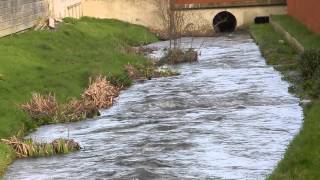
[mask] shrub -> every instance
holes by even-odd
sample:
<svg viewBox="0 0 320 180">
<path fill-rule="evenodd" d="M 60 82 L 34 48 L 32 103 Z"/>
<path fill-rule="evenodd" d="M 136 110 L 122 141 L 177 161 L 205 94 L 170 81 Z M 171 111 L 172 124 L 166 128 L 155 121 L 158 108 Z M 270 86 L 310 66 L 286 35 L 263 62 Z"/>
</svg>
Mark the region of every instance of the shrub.
<svg viewBox="0 0 320 180">
<path fill-rule="evenodd" d="M 299 69 L 304 80 L 303 84 L 303 88 L 312 96 L 318 98 L 319 98 L 320 90 L 320 52 L 319 48 L 318 50 L 312 49 L 314 50 L 306 50 L 302 55 L 300 60 L 298 64 Z"/>
<path fill-rule="evenodd" d="M 298 64 L 298 66 L 304 79 L 306 80 L 313 79 L 313 77 L 320 67 L 320 50 L 306 50 L 302 55 L 300 60 Z"/>
<path fill-rule="evenodd" d="M 314 75 L 313 80 L 312 96 L 317 97 L 315 98 L 320 98 L 320 68 L 318 68 Z"/>
</svg>

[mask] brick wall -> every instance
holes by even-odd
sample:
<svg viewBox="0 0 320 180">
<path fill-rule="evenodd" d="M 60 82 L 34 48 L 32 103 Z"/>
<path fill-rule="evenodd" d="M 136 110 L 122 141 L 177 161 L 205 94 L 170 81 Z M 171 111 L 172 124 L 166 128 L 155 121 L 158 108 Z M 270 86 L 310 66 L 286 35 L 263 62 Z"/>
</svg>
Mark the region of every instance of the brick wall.
<svg viewBox="0 0 320 180">
<path fill-rule="evenodd" d="M 12 33 L 18 32 L 31 27 L 42 17 L 46 15 L 47 11 L 45 10 L 47 9 L 46 4 L 43 0 L 0 0 L 0 37 L 8 35 Z"/>
<path fill-rule="evenodd" d="M 288 10 L 289 14 L 304 24 L 311 30 L 316 33 L 320 34 L 320 1 L 318 0 L 288 0 Z"/>
<path fill-rule="evenodd" d="M 248 7 L 267 6 L 281 6 L 286 5 L 286 0 L 175 0 L 175 7 L 178 9 L 188 9 L 193 8 L 191 9 L 211 8 L 229 8 L 244 7 Z"/>
<path fill-rule="evenodd" d="M 175 0 L 176 4 L 204 4 L 202 3 L 208 4 L 212 3 L 229 4 L 234 4 L 232 3 L 240 4 L 238 3 L 245 4 L 282 4 L 286 2 L 286 0 Z"/>
</svg>

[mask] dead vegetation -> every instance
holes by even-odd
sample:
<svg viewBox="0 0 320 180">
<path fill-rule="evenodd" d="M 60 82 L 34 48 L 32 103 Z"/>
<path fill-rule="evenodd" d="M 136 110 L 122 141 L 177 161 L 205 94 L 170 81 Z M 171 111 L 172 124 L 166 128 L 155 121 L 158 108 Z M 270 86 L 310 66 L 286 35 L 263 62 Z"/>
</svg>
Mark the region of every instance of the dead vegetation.
<svg viewBox="0 0 320 180">
<path fill-rule="evenodd" d="M 25 104 L 21 105 L 21 108 L 26 112 L 27 112 L 32 119 L 40 120 L 49 119 L 56 119 L 58 114 L 59 109 L 59 105 L 54 94 L 50 93 L 47 95 L 43 95 L 36 93 L 35 92 L 32 96 L 31 101 Z"/>
<path fill-rule="evenodd" d="M 13 137 L 9 139 L 2 139 L 1 141 L 12 148 L 16 154 L 17 158 L 37 157 L 50 156 L 58 154 L 66 154 L 70 152 L 76 151 L 81 149 L 80 145 L 78 143 L 71 139 L 57 139 L 50 143 L 39 143 L 35 142 L 31 139 L 25 139 L 27 140 L 20 139 L 16 137 Z"/>
<path fill-rule="evenodd" d="M 115 98 L 119 96 L 120 90 L 121 88 L 113 86 L 107 79 L 105 76 L 100 76 L 99 76 L 95 78 L 94 79 L 90 78 L 89 85 L 87 89 L 84 92 L 81 97 L 86 107 L 95 107 L 99 109 L 103 109 L 111 107 L 114 103 L 115 102 Z"/>
<path fill-rule="evenodd" d="M 63 104 L 58 103 L 54 94 L 50 93 L 47 95 L 42 95 L 37 93 L 33 94 L 32 99 L 27 103 L 20 106 L 33 120 L 36 120 L 38 125 L 57 122 L 72 122 L 81 120 L 87 118 L 91 118 L 99 115 L 99 109 L 103 109 L 111 107 L 114 103 L 117 96 L 118 97 L 121 88 L 113 85 L 109 82 L 105 76 L 98 76 L 95 78 L 90 78 L 88 87 L 81 96 L 80 99 L 71 98 L 67 103 Z"/>
</svg>

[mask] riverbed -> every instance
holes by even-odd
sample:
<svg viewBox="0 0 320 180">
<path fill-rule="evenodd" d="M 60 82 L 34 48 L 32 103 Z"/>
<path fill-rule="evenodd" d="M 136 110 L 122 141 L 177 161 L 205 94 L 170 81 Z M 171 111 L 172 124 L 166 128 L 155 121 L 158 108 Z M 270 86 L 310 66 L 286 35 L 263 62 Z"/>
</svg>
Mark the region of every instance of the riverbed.
<svg viewBox="0 0 320 180">
<path fill-rule="evenodd" d="M 200 53 L 199 62 L 174 66 L 182 74 L 175 77 L 155 79 L 141 83 L 137 83 L 130 88 L 122 92 L 117 102 L 112 108 L 103 111 L 101 117 L 76 123 L 43 126 L 30 136 L 41 141 L 48 141 L 61 137 L 65 138 L 70 137 L 80 143 L 83 149 L 75 153 L 54 157 L 17 160 L 11 165 L 4 178 L 11 179 L 130 179 L 142 180 L 162 179 L 264 179 L 276 166 L 283 156 L 287 146 L 300 129 L 303 117 L 302 109 L 299 105 L 299 99 L 287 92 L 289 84 L 282 80 L 281 74 L 266 64 L 260 52 L 258 47 L 248 33 L 236 33 L 222 36 L 209 38 L 182 38 L 182 46 L 186 48 L 191 47 L 196 48 Z M 148 46 L 159 48 L 150 56 L 158 56 L 169 42 L 160 42 Z"/>
</svg>

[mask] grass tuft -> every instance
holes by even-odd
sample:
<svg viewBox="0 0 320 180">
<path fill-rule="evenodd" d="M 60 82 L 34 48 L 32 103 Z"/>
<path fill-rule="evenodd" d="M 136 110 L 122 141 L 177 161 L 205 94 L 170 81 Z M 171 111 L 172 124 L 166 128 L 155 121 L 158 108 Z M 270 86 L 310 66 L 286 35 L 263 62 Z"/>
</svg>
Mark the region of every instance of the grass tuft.
<svg viewBox="0 0 320 180">
<path fill-rule="evenodd" d="M 54 140 L 52 143 L 39 143 L 35 142 L 31 139 L 24 140 L 16 138 L 17 137 L 12 137 L 9 139 L 2 139 L 1 142 L 9 146 L 10 146 L 15 153 L 18 158 L 36 157 L 51 156 L 57 154 L 67 154 L 67 153 L 75 151 L 80 150 L 80 145 L 73 140 L 59 139 Z"/>
</svg>

